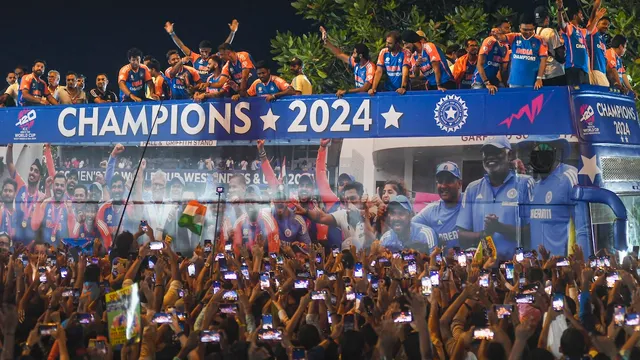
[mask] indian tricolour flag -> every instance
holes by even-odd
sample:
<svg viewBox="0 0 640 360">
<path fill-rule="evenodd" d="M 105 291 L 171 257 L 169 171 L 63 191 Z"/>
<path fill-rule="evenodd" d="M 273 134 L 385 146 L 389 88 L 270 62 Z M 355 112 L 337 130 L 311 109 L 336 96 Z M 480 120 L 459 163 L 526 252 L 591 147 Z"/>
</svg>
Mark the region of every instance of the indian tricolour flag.
<svg viewBox="0 0 640 360">
<path fill-rule="evenodd" d="M 201 235 L 204 226 L 205 218 L 207 207 L 195 200 L 188 201 L 188 203 L 179 219 L 178 225 L 181 227 L 185 227 L 190 230 L 197 235 Z"/>
</svg>

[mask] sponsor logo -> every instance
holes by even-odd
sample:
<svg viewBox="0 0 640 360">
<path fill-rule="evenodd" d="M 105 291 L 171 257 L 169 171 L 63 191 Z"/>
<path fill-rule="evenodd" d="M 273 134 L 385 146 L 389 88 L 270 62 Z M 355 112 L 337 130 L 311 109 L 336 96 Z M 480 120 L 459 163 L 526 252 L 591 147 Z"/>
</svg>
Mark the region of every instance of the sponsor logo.
<svg viewBox="0 0 640 360">
<path fill-rule="evenodd" d="M 552 210 L 550 209 L 531 209 L 530 214 L 530 218 L 533 219 L 538 219 L 547 220 L 552 218 Z"/>
<path fill-rule="evenodd" d="M 526 116 L 532 125 L 535 121 L 536 117 L 540 114 L 544 104 L 544 94 L 540 94 L 540 95 L 533 99 L 530 104 L 525 105 L 516 113 L 512 114 L 504 120 L 497 125 L 506 125 L 509 129 L 514 120 L 520 120 L 524 116 Z"/>
<path fill-rule="evenodd" d="M 459 130 L 466 124 L 466 120 L 468 116 L 468 109 L 464 100 L 460 97 L 456 95 L 446 95 L 437 103 L 434 112 L 436 123 L 440 129 L 447 132 L 455 132 Z"/>
<path fill-rule="evenodd" d="M 31 129 L 34 125 L 37 117 L 36 111 L 32 109 L 24 109 L 19 112 L 17 121 L 15 125 L 17 127 L 17 131 L 14 135 L 14 140 L 20 141 L 29 140 L 36 140 L 37 137 L 35 132 L 31 131 Z"/>
<path fill-rule="evenodd" d="M 580 123 L 583 125 L 581 130 L 583 135 L 596 135 L 600 134 L 600 129 L 594 125 L 595 123 L 595 112 L 592 106 L 587 104 L 583 104 L 579 109 L 580 117 Z"/>
</svg>

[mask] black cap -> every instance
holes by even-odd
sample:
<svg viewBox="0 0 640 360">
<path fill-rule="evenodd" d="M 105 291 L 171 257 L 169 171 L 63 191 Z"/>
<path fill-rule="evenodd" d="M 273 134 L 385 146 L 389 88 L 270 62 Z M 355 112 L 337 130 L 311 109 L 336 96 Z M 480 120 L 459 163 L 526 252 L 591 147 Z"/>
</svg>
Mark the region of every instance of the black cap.
<svg viewBox="0 0 640 360">
<path fill-rule="evenodd" d="M 410 30 L 404 30 L 401 35 L 402 41 L 410 43 L 415 43 L 419 42 L 423 38 L 414 31 Z"/>
<path fill-rule="evenodd" d="M 549 15 L 547 8 L 544 6 L 537 6 L 534 11 L 535 21 L 537 25 L 541 25 Z"/>
</svg>

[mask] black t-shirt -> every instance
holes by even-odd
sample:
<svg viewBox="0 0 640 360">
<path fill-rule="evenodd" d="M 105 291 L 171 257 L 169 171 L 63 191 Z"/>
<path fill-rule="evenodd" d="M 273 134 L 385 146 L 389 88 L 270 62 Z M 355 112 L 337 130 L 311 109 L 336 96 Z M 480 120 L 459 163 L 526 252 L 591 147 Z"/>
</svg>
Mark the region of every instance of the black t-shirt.
<svg viewBox="0 0 640 360">
<path fill-rule="evenodd" d="M 118 102 L 118 98 L 116 94 L 112 91 L 108 89 L 104 92 L 97 88 L 95 88 L 90 90 L 87 97 L 89 103 L 95 103 L 95 100 L 98 98 L 104 101 L 109 101 L 113 103 Z"/>
</svg>

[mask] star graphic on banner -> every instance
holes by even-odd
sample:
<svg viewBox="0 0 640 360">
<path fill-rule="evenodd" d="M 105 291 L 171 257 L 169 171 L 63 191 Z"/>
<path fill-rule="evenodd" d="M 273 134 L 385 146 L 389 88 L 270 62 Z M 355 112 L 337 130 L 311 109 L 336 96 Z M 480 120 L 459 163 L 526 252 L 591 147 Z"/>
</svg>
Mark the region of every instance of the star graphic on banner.
<svg viewBox="0 0 640 360">
<path fill-rule="evenodd" d="M 399 120 L 403 114 L 402 112 L 397 112 L 392 104 L 389 110 L 389 111 L 385 113 L 381 113 L 381 115 L 385 120 L 385 129 L 386 129 L 392 126 L 399 128 Z"/>
<path fill-rule="evenodd" d="M 593 184 L 594 183 L 596 175 L 601 173 L 601 171 L 597 165 L 597 158 L 595 154 L 591 159 L 581 155 L 583 166 L 578 173 L 580 175 L 587 175 Z"/>
<path fill-rule="evenodd" d="M 266 115 L 260 116 L 261 119 L 264 123 L 263 127 L 263 131 L 268 129 L 270 128 L 274 130 L 275 132 L 276 128 L 276 122 L 279 118 L 280 116 L 273 114 L 273 113 L 270 107 Z"/>
<path fill-rule="evenodd" d="M 450 106 L 445 112 L 447 116 L 447 119 L 455 119 L 456 114 L 457 116 L 457 111 L 452 107 Z"/>
</svg>

